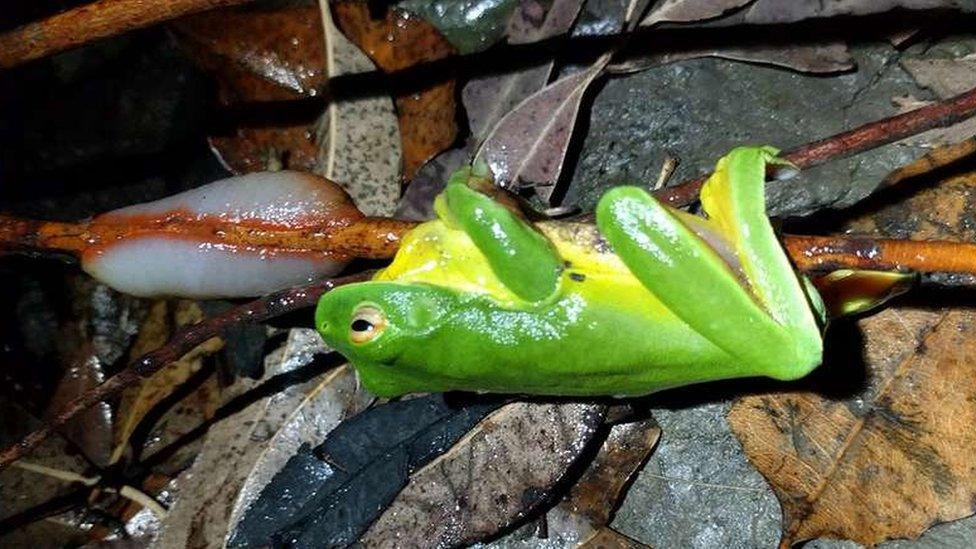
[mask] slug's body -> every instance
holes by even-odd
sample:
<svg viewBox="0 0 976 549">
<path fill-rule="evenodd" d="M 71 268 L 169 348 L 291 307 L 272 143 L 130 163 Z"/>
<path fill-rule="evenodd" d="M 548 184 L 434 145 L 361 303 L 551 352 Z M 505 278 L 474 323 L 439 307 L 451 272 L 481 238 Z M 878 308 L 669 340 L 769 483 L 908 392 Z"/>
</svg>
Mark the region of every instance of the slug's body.
<svg viewBox="0 0 976 549">
<path fill-rule="evenodd" d="M 470 172 L 457 173 L 436 203 L 439 219 L 419 226 L 406 237 L 393 263 L 369 282 L 339 288 L 321 298 L 315 321 L 326 342 L 351 359 L 369 390 L 384 396 L 423 391 L 463 390 L 558 395 L 637 395 L 702 381 L 760 375 L 789 380 L 806 374 L 821 361 L 822 342 L 815 295 L 794 272 L 765 217 L 763 191 L 766 162 L 775 162 L 775 151 L 765 148 L 738 148 L 723 159 L 702 192 L 702 201 L 709 220 L 666 207 L 636 187 L 618 187 L 605 194 L 597 209 L 597 225 L 548 222 L 529 224 L 512 211 L 472 188 L 479 178 Z"/>
</svg>

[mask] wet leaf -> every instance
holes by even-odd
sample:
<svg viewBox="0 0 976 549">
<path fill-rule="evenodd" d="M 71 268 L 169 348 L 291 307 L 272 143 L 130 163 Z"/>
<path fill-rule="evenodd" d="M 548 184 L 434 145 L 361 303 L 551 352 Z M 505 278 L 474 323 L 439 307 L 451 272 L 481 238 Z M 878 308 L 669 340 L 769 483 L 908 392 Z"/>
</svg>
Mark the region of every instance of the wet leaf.
<svg viewBox="0 0 976 549">
<path fill-rule="evenodd" d="M 115 434 L 115 443 L 110 462 L 115 463 L 122 457 L 128 446 L 130 437 L 145 416 L 157 405 L 178 389 L 194 374 L 202 368 L 204 357 L 222 349 L 224 342 L 219 338 L 212 338 L 193 349 L 178 361 L 168 365 L 137 385 L 129 388 L 124 392 L 118 411 L 119 419 Z M 134 360 L 166 343 L 176 328 L 203 321 L 203 314 L 198 305 L 189 301 L 178 301 L 171 307 L 166 301 L 160 300 L 154 304 L 130 352 L 130 358 Z"/>
<path fill-rule="evenodd" d="M 410 473 L 445 451 L 483 417 L 498 407 L 498 400 L 452 404 L 440 393 L 375 407 L 341 424 L 313 451 L 308 444 L 303 445 L 264 489 L 239 523 L 232 546 L 248 546 L 287 543 L 296 547 L 342 546 L 350 544 L 389 503 L 406 483 Z"/>
<path fill-rule="evenodd" d="M 375 216 L 389 216 L 395 211 L 400 192 L 402 153 L 398 122 L 393 102 L 389 97 L 364 95 L 356 90 L 342 90 L 338 76 L 374 72 L 376 68 L 366 55 L 337 29 L 327 0 L 319 0 L 325 35 L 330 101 L 317 130 L 319 149 L 319 158 L 315 172 L 343 186 L 363 213 Z"/>
<path fill-rule="evenodd" d="M 290 332 L 284 347 L 266 357 L 265 374 L 261 380 L 240 379 L 224 393 L 225 403 L 215 416 L 219 420 L 209 427 L 203 446 L 192 467 L 177 479 L 180 489 L 177 499 L 171 508 L 155 546 L 160 548 L 219 547 L 223 545 L 229 529 L 229 520 L 239 492 L 248 475 L 274 435 L 305 397 L 319 382 L 313 376 L 321 370 L 314 363 L 314 358 L 326 350 L 315 330 L 297 329 Z"/>
<path fill-rule="evenodd" d="M 337 25 L 351 41 L 371 57 L 380 69 L 387 73 L 404 70 L 415 65 L 445 58 L 456 53 L 454 47 L 427 21 L 394 8 L 388 9 L 384 18 L 373 19 L 368 3 L 355 1 L 345 1 L 332 4 Z M 455 142 L 458 130 L 456 121 L 455 80 L 452 74 L 442 71 L 436 78 L 426 79 L 420 86 L 409 84 L 395 96 L 403 150 L 404 178 L 409 181 L 423 164 Z"/>
<path fill-rule="evenodd" d="M 483 143 L 475 156 L 476 161 L 484 161 L 489 165 L 497 184 L 509 188 L 533 186 L 540 197 L 548 202 L 553 194 L 555 185 L 559 178 L 584 94 L 589 85 L 601 74 L 609 58 L 605 57 L 586 70 L 559 79 L 526 99 L 497 123 Z"/>
<path fill-rule="evenodd" d="M 939 99 L 946 99 L 976 87 L 976 57 L 971 56 L 953 59 L 923 58 L 903 58 L 900 62 L 902 66 L 915 80 L 920 86 L 930 89 Z M 935 129 L 910 138 L 905 142 L 932 146 L 955 143 L 976 135 L 976 117 L 945 128 Z M 925 102 L 917 102 L 904 110 L 921 107 Z"/>
<path fill-rule="evenodd" d="M 650 26 L 662 22 L 684 22 L 699 21 L 718 17 L 729 11 L 748 4 L 751 0 L 665 0 L 656 5 L 641 22 L 639 26 Z"/>
<path fill-rule="evenodd" d="M 367 547 L 380 547 L 395 543 L 407 546 L 458 546 L 481 540 L 516 522 L 551 496 L 552 489 L 588 446 L 604 416 L 604 406 L 592 404 L 554 404 L 516 403 L 505 406 L 490 416 L 449 451 L 413 475 L 409 483 L 360 540 Z"/>
<path fill-rule="evenodd" d="M 294 115 L 296 109 L 253 107 L 254 103 L 284 102 L 318 95 L 326 82 L 325 51 L 318 10 L 313 7 L 288 7 L 275 10 L 220 10 L 187 17 L 173 24 L 176 37 L 193 60 L 217 79 L 220 104 L 225 107 L 251 106 L 249 110 L 262 112 L 261 116 L 252 116 L 242 109 L 228 112 L 231 118 L 227 127 L 209 137 L 210 144 L 220 160 L 234 173 L 245 173 L 277 167 L 307 171 L 314 167 L 316 160 L 313 128 L 315 113 Z"/>
<path fill-rule="evenodd" d="M 473 142 L 477 146 L 486 138 L 489 131 L 509 112 L 526 98 L 540 89 L 548 82 L 553 65 L 552 59 L 527 67 L 475 76 L 464 86 L 462 99 L 468 118 Z M 541 5 L 534 2 L 520 3 L 513 15 L 509 31 L 509 41 L 514 44 L 533 42 L 568 32 L 579 12 L 582 2 L 578 0 L 555 0 L 547 10 Z"/>
<path fill-rule="evenodd" d="M 399 3 L 399 7 L 430 22 L 450 41 L 461 54 L 468 54 L 486 49 L 500 40 L 504 36 L 510 20 L 519 2 L 518 0 L 475 0 L 463 2 L 448 0 L 407 0 Z"/>
<path fill-rule="evenodd" d="M 895 306 L 858 322 L 864 340 L 841 341 L 827 333 L 828 357 L 815 375 L 820 390 L 798 389 L 780 394 L 750 396 L 737 401 L 728 419 L 749 457 L 772 486 L 784 510 L 784 544 L 822 536 L 850 539 L 866 545 L 892 538 L 917 537 L 934 523 L 954 520 L 974 513 L 976 473 L 970 459 L 976 448 L 976 435 L 965 426 L 976 420 L 976 408 L 972 407 L 976 383 L 969 366 L 976 351 L 976 312 L 966 307 L 940 308 L 920 292 L 921 307 Z M 976 237 L 968 220 L 976 174 L 964 174 L 951 177 L 853 221 L 847 230 L 891 237 L 970 239 Z"/>
<path fill-rule="evenodd" d="M 303 445 L 317 446 L 323 443 L 330 432 L 344 420 L 361 412 L 373 401 L 373 397 L 362 388 L 352 367 L 346 365 L 331 371 L 310 393 L 279 429 L 256 462 L 240 490 L 230 519 L 231 529 L 234 533 L 229 543 L 232 547 L 239 544 L 248 545 L 245 541 L 262 535 L 254 533 L 260 526 L 251 521 L 241 524 L 242 519 L 265 488 L 299 450 Z M 270 537 L 272 531 L 262 533 Z"/>
</svg>

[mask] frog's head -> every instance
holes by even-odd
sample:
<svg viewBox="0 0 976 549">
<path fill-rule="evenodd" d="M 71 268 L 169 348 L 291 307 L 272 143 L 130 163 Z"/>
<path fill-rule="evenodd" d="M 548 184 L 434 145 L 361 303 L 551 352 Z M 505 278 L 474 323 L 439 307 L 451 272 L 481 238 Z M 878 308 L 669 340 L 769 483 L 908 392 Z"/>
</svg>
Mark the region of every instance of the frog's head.
<svg viewBox="0 0 976 549">
<path fill-rule="evenodd" d="M 337 288 L 323 295 L 318 304 L 315 317 L 316 327 L 327 344 L 342 354 L 355 365 L 368 388 L 381 395 L 393 392 L 402 392 L 403 377 L 420 373 L 405 371 L 397 361 L 404 353 L 422 344 L 427 336 L 441 327 L 452 312 L 462 305 L 462 298 L 456 291 L 428 284 L 371 281 Z"/>
</svg>

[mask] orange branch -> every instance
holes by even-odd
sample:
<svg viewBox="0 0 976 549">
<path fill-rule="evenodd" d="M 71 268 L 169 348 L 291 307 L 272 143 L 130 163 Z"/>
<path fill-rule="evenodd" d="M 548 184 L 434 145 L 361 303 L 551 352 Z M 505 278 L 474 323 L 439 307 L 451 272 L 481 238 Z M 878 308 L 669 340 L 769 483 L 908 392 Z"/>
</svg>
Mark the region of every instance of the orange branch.
<svg viewBox="0 0 976 549">
<path fill-rule="evenodd" d="M 29 23 L 0 35 L 0 68 L 10 68 L 26 62 L 44 57 L 103 38 L 146 27 L 183 16 L 212 9 L 248 3 L 253 0 L 159 0 L 155 1 L 137 0 L 99 0 L 61 13 L 39 21 Z"/>
</svg>

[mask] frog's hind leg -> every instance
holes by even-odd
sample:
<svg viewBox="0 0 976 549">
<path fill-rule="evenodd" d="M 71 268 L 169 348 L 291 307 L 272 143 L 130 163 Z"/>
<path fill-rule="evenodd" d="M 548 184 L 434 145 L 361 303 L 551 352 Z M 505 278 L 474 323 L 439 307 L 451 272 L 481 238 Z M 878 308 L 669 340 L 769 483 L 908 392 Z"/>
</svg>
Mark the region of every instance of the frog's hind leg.
<svg viewBox="0 0 976 549">
<path fill-rule="evenodd" d="M 804 332 L 797 338 L 797 329 L 776 320 L 739 279 L 725 260 L 681 219 L 683 214 L 662 204 L 638 187 L 617 187 L 606 193 L 597 207 L 597 222 L 602 234 L 609 240 L 615 251 L 635 277 L 677 316 L 693 329 L 731 356 L 741 370 L 724 376 L 763 374 L 778 378 L 793 378 L 803 376 L 820 362 L 819 331 L 812 342 Z M 752 243 L 747 239 L 733 244 L 737 256 L 743 257 L 740 247 L 748 247 Z M 776 283 L 772 280 L 759 279 L 758 284 Z M 762 177 L 760 173 L 760 201 L 762 189 Z M 763 222 L 768 226 L 764 211 Z M 757 221 L 749 216 L 750 223 Z"/>
<path fill-rule="evenodd" d="M 451 223 L 463 229 L 486 258 L 493 272 L 503 284 L 522 299 L 533 302 L 542 300 L 552 295 L 558 287 L 563 262 L 554 247 L 547 238 L 509 209 L 476 190 L 470 188 L 463 182 L 453 178 L 444 191 L 442 207 L 448 210 L 442 217 L 449 216 Z"/>
</svg>

